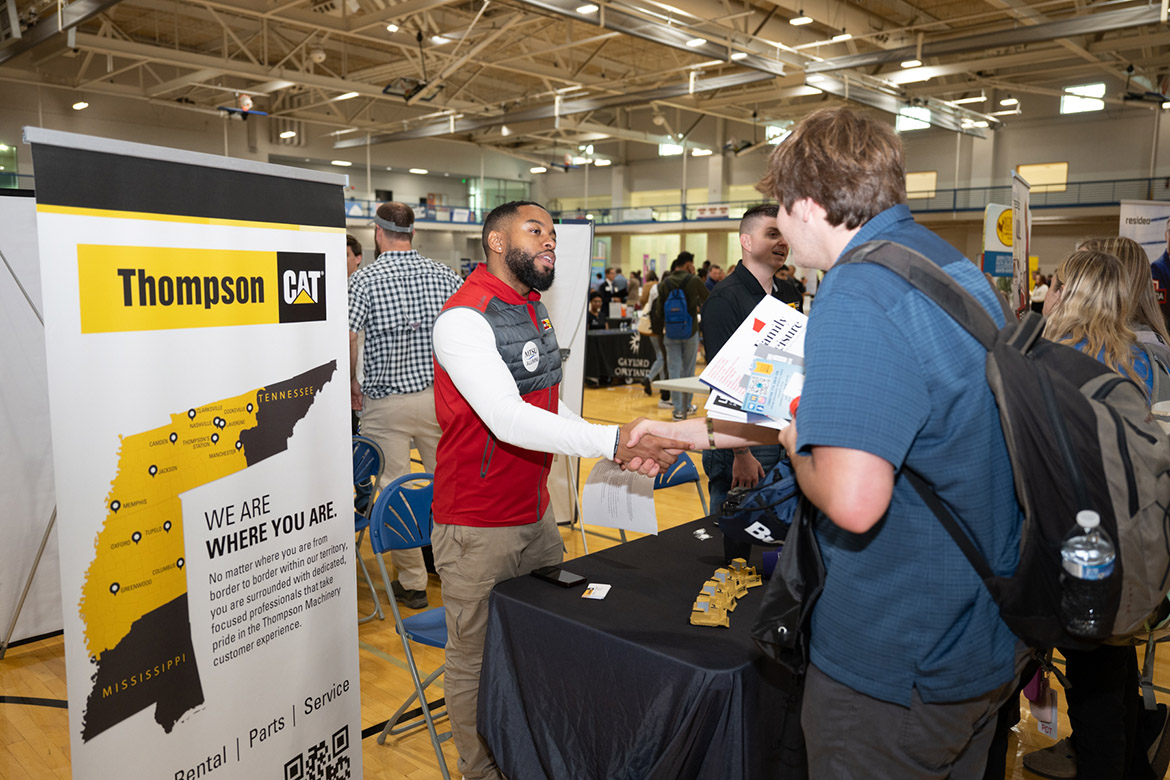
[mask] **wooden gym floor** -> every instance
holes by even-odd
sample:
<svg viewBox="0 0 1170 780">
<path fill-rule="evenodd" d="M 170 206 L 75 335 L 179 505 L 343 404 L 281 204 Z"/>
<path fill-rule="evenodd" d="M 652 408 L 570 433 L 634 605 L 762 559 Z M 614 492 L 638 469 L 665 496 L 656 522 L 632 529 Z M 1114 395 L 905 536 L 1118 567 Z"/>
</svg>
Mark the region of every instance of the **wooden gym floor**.
<svg viewBox="0 0 1170 780">
<path fill-rule="evenodd" d="M 59 636 L 12 648 L 0 663 L 0 780 L 70 778 L 68 720 L 66 709 L 5 700 L 20 697 L 63 701 L 66 697 L 63 639 Z M 390 620 L 372 621 L 358 626 L 363 730 L 381 723 L 413 689 L 399 640 Z M 438 780 L 441 776 L 425 729 L 377 745 L 376 732 L 362 741 L 365 776 L 393 780 Z M 637 384 L 585 390 L 584 416 L 598 423 L 623 423 L 637 416 L 669 420 L 670 411 L 657 409 L 657 394 L 648 398 Z M 655 501 L 661 528 L 672 527 L 703 515 L 696 492 L 688 487 L 656 492 Z M 1026 707 L 1009 750 L 1006 775 L 1010 778 L 1035 778 L 1022 769 L 1022 754 L 1051 744 L 1051 740 L 1040 734 Z M 420 669 L 431 670 L 442 662 L 442 651 L 418 646 L 414 648 Z M 579 532 L 561 526 L 569 559 L 583 554 Z M 1156 683 L 1166 684 L 1170 661 L 1164 651 L 1157 666 Z M 372 601 L 363 583 L 358 587 L 359 607 L 363 615 L 372 610 Z M 450 772 L 457 778 L 456 754 L 451 740 L 443 742 Z M 441 603 L 439 581 L 433 575 L 427 593 L 432 607 Z M 615 544 L 592 533 L 588 543 L 592 552 Z M 1069 730 L 1062 694 L 1060 705 L 1060 736 L 1067 736 Z M 365 544 L 366 561 L 376 581 L 380 579 L 369 547 Z M 1170 691 L 1160 690 L 1158 700 L 1170 703 Z M 582 474 L 587 474 L 594 461 L 582 463 Z"/>
</svg>

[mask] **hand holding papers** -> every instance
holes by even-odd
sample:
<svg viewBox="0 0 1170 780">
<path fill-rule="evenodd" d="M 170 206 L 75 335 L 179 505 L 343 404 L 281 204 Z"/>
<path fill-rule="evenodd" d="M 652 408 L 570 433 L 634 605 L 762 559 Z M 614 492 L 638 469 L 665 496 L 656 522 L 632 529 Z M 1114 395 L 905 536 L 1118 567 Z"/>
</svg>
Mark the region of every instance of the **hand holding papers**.
<svg viewBox="0 0 1170 780">
<path fill-rule="evenodd" d="M 804 341 L 808 317 L 770 296 L 765 296 L 701 373 L 700 379 L 714 389 L 706 405 L 708 415 L 717 419 L 781 428 L 792 418 L 788 406 L 802 391 L 804 372 Z"/>
<path fill-rule="evenodd" d="M 637 472 L 625 471 L 612 462 L 600 461 L 593 467 L 584 486 L 582 500 L 583 521 L 589 524 L 622 529 L 656 535 L 658 531 L 653 494 L 654 484 L 651 480 L 643 479 Z"/>
</svg>

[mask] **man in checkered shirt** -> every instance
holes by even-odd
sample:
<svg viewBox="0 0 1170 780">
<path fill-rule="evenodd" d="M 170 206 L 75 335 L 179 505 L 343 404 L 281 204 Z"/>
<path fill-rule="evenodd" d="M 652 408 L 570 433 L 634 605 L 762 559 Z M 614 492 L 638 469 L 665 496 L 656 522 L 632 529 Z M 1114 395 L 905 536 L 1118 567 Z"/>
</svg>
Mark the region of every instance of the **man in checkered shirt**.
<svg viewBox="0 0 1170 780">
<path fill-rule="evenodd" d="M 351 276 L 349 288 L 350 363 L 352 407 L 361 411 L 361 433 L 378 443 L 386 458 L 379 486 L 410 472 L 410 453 L 412 437 L 427 471 L 435 473 L 436 451 L 441 431 L 436 419 L 433 389 L 432 331 L 435 319 L 446 301 L 463 283 L 453 270 L 419 254 L 412 247 L 414 212 L 408 205 L 398 202 L 381 203 L 374 218 L 377 259 Z M 395 598 L 414 609 L 427 608 L 427 575 L 421 549 L 392 551 L 392 560 L 399 577 L 392 583 Z M 359 383 L 356 374 L 359 332 L 364 331 L 364 381 Z"/>
</svg>

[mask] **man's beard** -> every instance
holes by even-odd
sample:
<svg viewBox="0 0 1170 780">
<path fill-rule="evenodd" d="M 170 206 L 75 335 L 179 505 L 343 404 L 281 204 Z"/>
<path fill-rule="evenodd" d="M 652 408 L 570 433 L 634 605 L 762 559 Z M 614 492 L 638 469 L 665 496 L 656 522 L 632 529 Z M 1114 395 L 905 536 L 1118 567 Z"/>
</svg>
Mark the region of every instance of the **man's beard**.
<svg viewBox="0 0 1170 780">
<path fill-rule="evenodd" d="M 507 266 L 521 284 L 538 292 L 547 291 L 553 283 L 555 274 L 555 268 L 551 268 L 546 271 L 538 270 L 535 263 L 535 255 L 527 253 L 518 248 L 510 248 L 505 255 L 505 262 Z"/>
</svg>

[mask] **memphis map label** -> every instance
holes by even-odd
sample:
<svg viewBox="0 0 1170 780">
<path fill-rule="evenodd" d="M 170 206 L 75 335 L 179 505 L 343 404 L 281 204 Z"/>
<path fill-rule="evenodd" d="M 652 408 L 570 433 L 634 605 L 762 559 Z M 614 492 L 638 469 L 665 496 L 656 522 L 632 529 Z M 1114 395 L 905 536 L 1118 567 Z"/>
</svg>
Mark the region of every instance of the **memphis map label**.
<svg viewBox="0 0 1170 780">
<path fill-rule="evenodd" d="M 338 369 L 334 360 L 288 379 L 171 413 L 168 424 L 122 437 L 117 469 L 106 498 L 106 517 L 96 539 L 94 557 L 86 572 L 79 608 L 86 648 L 94 667 L 93 688 L 86 700 L 82 738 L 86 742 L 153 704 L 155 720 L 168 734 L 183 715 L 205 703 L 199 670 L 213 659 L 198 656 L 193 645 L 188 590 L 182 494 L 286 452 L 297 423 L 309 414 L 320 391 Z M 239 569 L 262 563 L 274 579 L 285 576 L 270 542 L 336 517 L 332 502 L 279 517 L 269 514 L 266 495 L 239 508 L 239 514 L 213 513 L 185 522 L 207 522 L 209 534 L 200 553 L 215 558 L 246 550 L 256 554 L 238 565 Z M 342 544 L 314 550 L 311 557 L 320 573 L 347 560 Z M 338 595 L 341 589 L 321 589 L 295 606 L 302 609 Z M 283 565 L 286 570 L 311 568 L 303 555 Z M 306 583 L 301 593 L 317 591 L 318 582 Z M 232 642 L 236 634 L 229 632 L 223 642 Z"/>
</svg>

